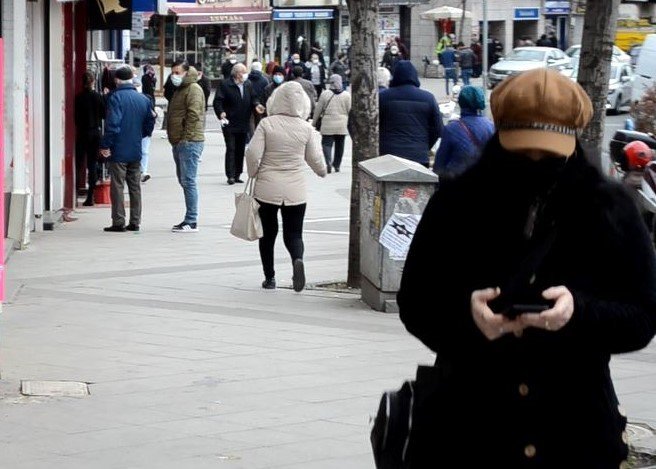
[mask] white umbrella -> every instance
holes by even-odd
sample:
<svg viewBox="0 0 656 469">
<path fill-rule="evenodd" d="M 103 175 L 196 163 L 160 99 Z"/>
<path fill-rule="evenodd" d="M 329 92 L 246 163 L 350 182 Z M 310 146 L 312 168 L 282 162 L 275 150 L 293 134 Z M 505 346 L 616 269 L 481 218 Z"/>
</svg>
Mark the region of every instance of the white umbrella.
<svg viewBox="0 0 656 469">
<path fill-rule="evenodd" d="M 445 19 L 458 19 L 462 18 L 463 14 L 463 9 L 447 6 L 443 6 L 441 7 L 435 8 L 419 14 L 422 19 L 437 21 Z M 465 18 L 472 18 L 471 12 L 465 10 L 464 15 Z"/>
</svg>

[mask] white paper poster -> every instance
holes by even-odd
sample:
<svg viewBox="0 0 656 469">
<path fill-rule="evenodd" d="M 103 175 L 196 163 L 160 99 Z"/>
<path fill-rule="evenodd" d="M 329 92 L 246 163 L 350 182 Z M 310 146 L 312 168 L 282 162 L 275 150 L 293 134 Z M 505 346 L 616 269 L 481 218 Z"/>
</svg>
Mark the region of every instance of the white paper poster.
<svg viewBox="0 0 656 469">
<path fill-rule="evenodd" d="M 394 260 L 405 260 L 413 237 L 421 216 L 412 214 L 394 213 L 389 219 L 381 233 L 379 239 L 380 244 L 389 250 L 390 258 Z"/>
</svg>

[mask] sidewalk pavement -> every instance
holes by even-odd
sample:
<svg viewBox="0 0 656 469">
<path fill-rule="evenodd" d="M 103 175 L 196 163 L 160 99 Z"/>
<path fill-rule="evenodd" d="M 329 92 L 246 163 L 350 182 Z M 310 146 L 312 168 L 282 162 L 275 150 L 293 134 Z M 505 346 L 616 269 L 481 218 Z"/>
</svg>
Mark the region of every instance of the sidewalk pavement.
<svg viewBox="0 0 656 469">
<path fill-rule="evenodd" d="M 374 468 L 368 437 L 370 416 L 375 412 L 382 390 L 397 388 L 403 379 L 413 376 L 416 363 L 431 363 L 434 356 L 406 332 L 396 316 L 373 312 L 356 295 L 309 289 L 299 294 L 291 290 L 291 264 L 280 240 L 277 247 L 277 278 L 282 288 L 270 292 L 260 289 L 262 274 L 256 245 L 230 237 L 228 229 L 234 210 L 234 193 L 241 186 L 227 186 L 222 168 L 223 143 L 220 133 L 210 131 L 200 168 L 200 233 L 172 234 L 169 228 L 182 220 L 184 207 L 181 189 L 177 185 L 169 146 L 159 130 L 153 138 L 150 181 L 143 186 L 144 218 L 140 233 L 103 233 L 102 228 L 110 223 L 110 207 L 82 207 L 73 214 L 77 219 L 50 232 L 36 233 L 28 250 L 14 253 L 9 265 L 8 300 L 1 318 L 0 355 L 0 467 L 21 469 L 132 468 L 310 468 Z M 348 150 L 341 172 L 320 180 L 308 170 L 309 200 L 305 230 L 307 274 L 309 283 L 340 280 L 346 278 L 351 157 Z M 656 425 L 656 345 L 644 351 L 613 360 L 613 374 L 629 418 Z M 90 395 L 82 398 L 20 396 L 20 380 L 76 380 L 90 383 Z"/>
</svg>

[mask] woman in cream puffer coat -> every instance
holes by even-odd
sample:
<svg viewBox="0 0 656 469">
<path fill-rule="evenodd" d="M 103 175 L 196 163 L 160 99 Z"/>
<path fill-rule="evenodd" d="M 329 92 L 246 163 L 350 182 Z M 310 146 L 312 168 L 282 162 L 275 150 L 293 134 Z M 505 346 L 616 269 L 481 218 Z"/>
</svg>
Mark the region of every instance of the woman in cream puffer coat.
<svg viewBox="0 0 656 469">
<path fill-rule="evenodd" d="M 321 149 L 320 136 L 308 121 L 311 105 L 310 100 L 300 84 L 296 82 L 288 82 L 278 87 L 268 101 L 267 117 L 260 122 L 250 142 L 246 155 L 248 173 L 250 178 L 255 178 L 254 196 L 260 204 L 259 212 L 263 227 L 263 236 L 258 242 L 265 278 L 262 287 L 273 290 L 276 286 L 274 264 L 274 246 L 278 231 L 278 210 L 282 213 L 284 243 L 291 256 L 293 267 L 293 288 L 299 292 L 305 287 L 305 276 L 303 260 L 304 248 L 302 237 L 303 221 L 306 208 L 306 163 L 319 177 L 326 177 L 326 168 Z"/>
<path fill-rule="evenodd" d="M 329 79 L 329 89 L 323 92 L 320 97 L 314 112 L 313 123 L 322 134 L 322 145 L 328 173 L 331 173 L 331 167 L 335 169 L 335 172 L 339 172 L 344 149 L 346 135 L 348 135 L 348 118 L 351 107 L 351 97 L 349 93 L 343 90 L 343 85 L 341 76 L 337 74 L 333 74 Z M 334 161 L 332 157 L 332 152 L 333 144 L 335 148 Z"/>
</svg>

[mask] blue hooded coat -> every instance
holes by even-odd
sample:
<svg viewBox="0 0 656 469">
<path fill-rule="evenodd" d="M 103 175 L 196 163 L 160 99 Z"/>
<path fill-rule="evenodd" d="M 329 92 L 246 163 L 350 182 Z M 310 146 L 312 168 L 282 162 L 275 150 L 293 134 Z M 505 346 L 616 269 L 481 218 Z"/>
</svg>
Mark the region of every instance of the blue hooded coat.
<svg viewBox="0 0 656 469">
<path fill-rule="evenodd" d="M 429 152 L 440 136 L 443 128 L 443 124 L 438 105 L 434 97 L 430 92 L 419 89 L 420 85 L 416 69 L 410 61 L 399 61 L 394 69 L 393 78 L 390 84 L 390 88 L 380 92 L 380 130 L 379 151 L 380 155 L 390 154 L 417 162 L 425 165 L 429 164 Z"/>
</svg>

